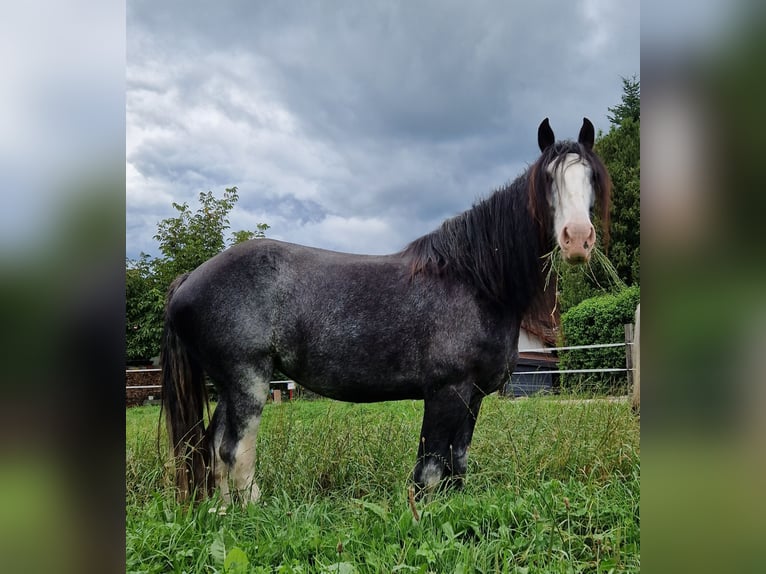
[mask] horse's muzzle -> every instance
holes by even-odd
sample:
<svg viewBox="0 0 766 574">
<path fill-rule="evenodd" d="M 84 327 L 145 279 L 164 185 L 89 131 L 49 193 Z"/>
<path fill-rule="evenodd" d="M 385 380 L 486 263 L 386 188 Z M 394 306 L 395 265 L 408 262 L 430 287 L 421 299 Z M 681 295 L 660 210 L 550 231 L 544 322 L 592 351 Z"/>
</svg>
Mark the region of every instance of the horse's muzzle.
<svg viewBox="0 0 766 574">
<path fill-rule="evenodd" d="M 596 239 L 595 229 L 591 223 L 589 222 L 583 224 L 579 223 L 568 224 L 563 229 L 558 240 L 562 251 L 562 257 L 567 263 L 574 264 L 580 264 L 589 261 Z"/>
</svg>

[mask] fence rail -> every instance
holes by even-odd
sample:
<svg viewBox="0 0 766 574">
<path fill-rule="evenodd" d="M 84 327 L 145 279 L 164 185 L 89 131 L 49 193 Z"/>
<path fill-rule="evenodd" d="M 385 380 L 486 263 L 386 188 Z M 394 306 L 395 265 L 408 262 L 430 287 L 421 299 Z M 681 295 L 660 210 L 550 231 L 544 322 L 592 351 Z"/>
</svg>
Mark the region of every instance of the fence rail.
<svg viewBox="0 0 766 574">
<path fill-rule="evenodd" d="M 547 352 L 549 353 L 561 351 L 574 350 L 604 348 L 625 347 L 627 345 L 632 345 L 634 342 L 621 342 L 619 343 L 597 344 L 570 346 L 542 348 L 534 349 L 519 349 L 519 353 L 542 353 Z"/>
<path fill-rule="evenodd" d="M 631 365 L 630 367 L 622 368 L 569 369 L 519 371 L 515 371 L 512 375 L 519 376 L 531 376 L 549 374 L 580 374 L 611 373 L 626 372 L 630 374 L 635 370 L 635 366 Z M 634 341 L 626 338 L 626 341 L 618 343 L 595 344 L 545 348 L 529 349 L 520 349 L 518 353 L 552 353 L 562 351 L 585 350 L 589 349 L 608 348 L 625 347 L 626 351 L 630 346 L 634 345 Z M 162 385 L 126 385 L 126 389 L 161 389 Z M 126 373 L 157 372 L 162 370 L 159 368 L 151 368 L 147 369 L 126 369 Z M 292 380 L 276 380 L 269 383 L 272 384 L 282 384 L 292 382 Z M 212 387 L 212 383 L 207 385 Z"/>
<path fill-rule="evenodd" d="M 512 373 L 514 376 L 552 374 L 575 374 L 598 373 L 621 372 L 631 371 L 634 369 L 620 368 L 598 368 L 594 369 L 584 369 L 552 370 L 544 371 L 540 370 L 528 371 L 516 371 Z"/>
<path fill-rule="evenodd" d="M 598 368 L 576 369 L 536 370 L 522 371 L 516 371 L 512 374 L 516 377 L 523 376 L 532 376 L 552 374 L 585 374 L 608 373 L 615 373 L 626 372 L 629 378 L 629 383 L 635 369 L 635 366 L 630 359 L 633 353 L 632 348 L 634 344 L 632 325 L 625 325 L 625 329 L 626 336 L 624 342 L 614 343 L 606 343 L 557 347 L 530 349 L 520 349 L 518 353 L 553 353 L 561 351 L 570 351 L 622 347 L 626 349 L 626 368 Z"/>
<path fill-rule="evenodd" d="M 161 389 L 163 385 L 126 385 L 126 389 Z M 270 384 L 284 384 L 296 382 L 291 380 L 275 380 L 270 382 Z M 144 370 L 136 369 L 126 370 L 126 373 L 131 372 L 142 372 L 157 371 L 160 369 L 148 369 Z M 213 388 L 215 386 L 211 383 L 207 383 L 206 386 Z"/>
</svg>

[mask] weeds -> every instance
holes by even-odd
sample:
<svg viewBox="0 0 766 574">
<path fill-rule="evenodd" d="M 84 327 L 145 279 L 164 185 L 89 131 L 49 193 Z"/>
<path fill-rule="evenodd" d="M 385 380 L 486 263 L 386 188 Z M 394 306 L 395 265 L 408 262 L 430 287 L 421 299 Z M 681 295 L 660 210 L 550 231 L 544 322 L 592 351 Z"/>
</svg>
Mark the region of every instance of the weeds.
<svg viewBox="0 0 766 574">
<path fill-rule="evenodd" d="M 157 408 L 147 407 L 128 410 L 127 449 L 127 572 L 523 572 L 527 571 L 568 572 L 638 571 L 640 566 L 639 482 L 640 478 L 638 427 L 627 403 L 567 401 L 545 398 L 511 401 L 490 396 L 484 403 L 471 450 L 465 489 L 455 493 L 434 495 L 416 503 L 419 520 L 415 520 L 408 496 L 423 403 L 405 401 L 364 406 L 328 401 L 304 401 L 266 406 L 258 440 L 257 479 L 264 495 L 259 503 L 242 508 L 232 506 L 220 515 L 220 500 L 213 499 L 188 508 L 175 504 L 166 470 L 157 455 L 155 437 Z"/>
</svg>

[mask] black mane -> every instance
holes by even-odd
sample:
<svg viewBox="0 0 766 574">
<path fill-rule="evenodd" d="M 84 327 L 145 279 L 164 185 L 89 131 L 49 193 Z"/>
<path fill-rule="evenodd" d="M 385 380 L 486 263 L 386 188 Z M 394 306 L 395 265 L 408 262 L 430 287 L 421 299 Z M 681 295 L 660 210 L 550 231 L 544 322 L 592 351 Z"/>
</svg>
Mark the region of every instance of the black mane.
<svg viewBox="0 0 766 574">
<path fill-rule="evenodd" d="M 512 182 L 501 188 L 463 213 L 446 221 L 436 230 L 411 242 L 399 255 L 411 259 L 411 276 L 421 274 L 459 280 L 471 285 L 492 303 L 502 307 L 528 310 L 537 305 L 545 305 L 544 256 L 553 249 L 552 216 L 548 198 L 550 184 L 546 168 L 550 164 L 560 163 L 568 153 L 576 153 L 591 165 L 604 227 L 608 225 L 608 204 L 610 186 L 605 167 L 594 153 L 581 144 L 569 141 L 560 141 L 548 147 L 536 162 Z"/>
<path fill-rule="evenodd" d="M 546 251 L 546 246 L 541 244 L 536 222 L 529 216 L 527 196 L 528 171 L 513 182 L 495 191 L 491 196 L 478 202 L 469 210 L 444 222 L 438 229 L 413 241 L 401 252 L 402 256 L 411 258 L 411 273 L 457 279 L 472 285 L 493 303 L 506 307 L 527 308 L 534 297 L 541 289 L 543 279 L 540 259 Z"/>
</svg>

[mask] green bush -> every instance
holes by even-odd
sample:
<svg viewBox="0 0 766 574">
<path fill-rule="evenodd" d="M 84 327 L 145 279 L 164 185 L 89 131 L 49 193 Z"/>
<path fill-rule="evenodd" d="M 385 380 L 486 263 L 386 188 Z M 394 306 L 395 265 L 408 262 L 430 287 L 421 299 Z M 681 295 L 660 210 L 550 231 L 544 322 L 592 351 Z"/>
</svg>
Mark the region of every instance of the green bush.
<svg viewBox="0 0 766 574">
<path fill-rule="evenodd" d="M 583 301 L 562 315 L 561 319 L 563 338 L 562 346 L 571 346 L 623 342 L 625 335 L 624 324 L 633 323 L 635 311 L 640 299 L 640 289 L 637 285 L 622 290 L 618 293 L 594 297 Z M 612 347 L 611 348 L 564 351 L 560 352 L 560 366 L 562 370 L 608 368 L 625 368 L 625 347 Z M 610 373 L 578 374 L 561 374 L 561 389 L 572 390 L 585 390 L 596 393 L 621 394 L 627 392 L 627 374 L 623 372 Z"/>
</svg>

